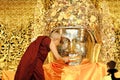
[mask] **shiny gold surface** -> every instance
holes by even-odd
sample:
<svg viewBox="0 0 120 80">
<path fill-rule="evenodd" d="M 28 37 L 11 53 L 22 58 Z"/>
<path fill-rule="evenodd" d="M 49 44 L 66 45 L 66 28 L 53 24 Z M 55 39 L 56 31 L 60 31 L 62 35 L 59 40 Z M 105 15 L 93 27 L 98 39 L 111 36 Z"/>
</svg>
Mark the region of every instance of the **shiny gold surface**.
<svg viewBox="0 0 120 80">
<path fill-rule="evenodd" d="M 31 41 L 31 36 L 32 28 L 31 28 L 33 20 L 34 20 L 34 9 L 36 4 L 36 0 L 31 0 L 33 1 L 29 0 L 0 0 L 0 76 L 1 78 L 1 74 L 2 70 L 11 70 L 15 71 L 18 64 L 22 55 Z"/>
<path fill-rule="evenodd" d="M 90 31 L 86 30 L 88 29 L 83 26 L 78 25 L 76 26 L 68 26 L 56 27 L 53 31 L 59 32 L 62 36 L 62 39 L 59 46 L 58 47 L 58 52 L 59 52 L 61 56 L 70 56 L 70 61 L 72 61 L 68 64 L 71 65 L 79 65 L 83 59 L 83 58 L 87 58 L 86 57 L 93 62 L 97 62 L 91 58 L 93 58 L 93 55 L 95 59 L 96 57 L 97 56 L 93 54 L 93 52 L 96 53 L 96 52 L 97 51 L 93 51 L 95 43 L 96 45 L 95 39 Z M 98 49 L 100 50 L 100 48 L 96 49 L 98 48 L 94 49 L 97 50 L 95 49 L 99 50 Z"/>
</svg>

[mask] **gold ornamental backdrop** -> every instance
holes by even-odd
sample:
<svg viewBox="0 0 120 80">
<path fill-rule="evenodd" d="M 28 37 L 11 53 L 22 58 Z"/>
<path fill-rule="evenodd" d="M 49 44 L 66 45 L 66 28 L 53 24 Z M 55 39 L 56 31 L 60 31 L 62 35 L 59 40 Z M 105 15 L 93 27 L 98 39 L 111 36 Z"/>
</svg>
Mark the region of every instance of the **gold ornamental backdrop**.
<svg viewBox="0 0 120 80">
<path fill-rule="evenodd" d="M 120 71 L 120 20 L 120 14 L 113 13 L 119 11 L 119 9 L 115 7 L 119 5 L 120 1 L 116 1 L 112 4 L 114 0 L 106 0 L 104 1 L 100 0 L 99 2 L 96 0 L 45 0 L 0 0 L 0 77 L 1 75 L 2 70 L 11 70 L 15 71 L 20 60 L 24 52 L 32 40 L 33 41 L 37 36 L 42 35 L 48 35 L 55 27 L 64 26 L 72 26 L 81 25 L 85 27 L 91 32 L 94 37 L 96 41 L 96 45 L 94 47 L 94 51 L 98 54 L 94 53 L 93 60 L 93 61 L 97 62 L 97 61 L 105 63 L 110 60 L 115 60 L 117 63 L 117 67 Z"/>
<path fill-rule="evenodd" d="M 33 20 L 34 20 L 34 12 L 37 1 L 35 0 L 0 0 L 0 77 L 1 79 L 1 74 L 3 70 L 11 70 L 15 71 L 19 61 L 20 61 L 20 59 L 27 47 L 31 41 L 31 34 L 32 28 L 31 28 Z"/>
</svg>

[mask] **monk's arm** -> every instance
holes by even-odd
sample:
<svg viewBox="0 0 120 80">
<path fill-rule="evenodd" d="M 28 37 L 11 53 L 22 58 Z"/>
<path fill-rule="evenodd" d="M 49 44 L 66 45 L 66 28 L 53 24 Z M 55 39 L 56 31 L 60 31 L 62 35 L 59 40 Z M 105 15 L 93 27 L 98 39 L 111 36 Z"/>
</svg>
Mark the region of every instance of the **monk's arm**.
<svg viewBox="0 0 120 80">
<path fill-rule="evenodd" d="M 57 60 L 62 60 L 66 63 L 67 62 L 69 62 L 69 57 L 61 57 L 58 52 L 57 49 L 57 48 L 52 40 L 51 39 L 50 48 L 51 50 Z"/>
</svg>

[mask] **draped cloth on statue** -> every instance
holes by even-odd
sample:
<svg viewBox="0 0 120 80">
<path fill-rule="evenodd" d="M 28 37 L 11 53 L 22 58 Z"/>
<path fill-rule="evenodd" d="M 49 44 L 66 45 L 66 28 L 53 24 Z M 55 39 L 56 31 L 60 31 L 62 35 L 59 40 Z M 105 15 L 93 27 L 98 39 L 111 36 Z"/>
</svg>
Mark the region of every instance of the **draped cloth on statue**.
<svg viewBox="0 0 120 80">
<path fill-rule="evenodd" d="M 97 80 L 95 79 L 99 80 L 102 80 L 103 78 L 106 74 L 107 69 L 106 65 L 105 65 L 101 63 L 91 63 L 88 59 L 84 59 L 81 63 L 80 65 L 74 66 L 69 66 L 63 63 L 60 63 L 60 61 L 56 62 L 54 62 L 44 65 L 45 80 Z"/>
<path fill-rule="evenodd" d="M 36 40 L 31 43 L 27 49 L 22 57 L 17 69 L 15 76 L 15 79 L 13 80 L 31 80 L 31 78 L 38 78 L 36 79 L 34 80 L 44 80 L 44 72 L 42 67 L 43 63 L 46 58 L 49 51 L 50 51 L 49 47 L 50 41 L 51 41 L 49 37 L 45 36 L 39 36 Z M 37 75 L 38 73 L 39 75 L 39 76 Z"/>
<path fill-rule="evenodd" d="M 67 66 L 63 61 L 59 60 L 57 60 L 57 61 L 49 63 L 50 64 L 45 64 L 43 65 L 45 77 L 45 80 L 61 80 L 61 73 L 63 72 L 63 68 L 66 66 Z"/>
</svg>

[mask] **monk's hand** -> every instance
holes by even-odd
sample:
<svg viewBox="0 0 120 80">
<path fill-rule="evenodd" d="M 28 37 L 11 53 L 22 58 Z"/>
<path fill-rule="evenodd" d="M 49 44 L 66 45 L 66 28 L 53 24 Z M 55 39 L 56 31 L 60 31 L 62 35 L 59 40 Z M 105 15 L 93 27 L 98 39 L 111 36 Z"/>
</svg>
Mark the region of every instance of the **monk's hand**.
<svg viewBox="0 0 120 80">
<path fill-rule="evenodd" d="M 63 59 L 65 63 L 69 63 L 69 57 L 63 57 Z"/>
</svg>

